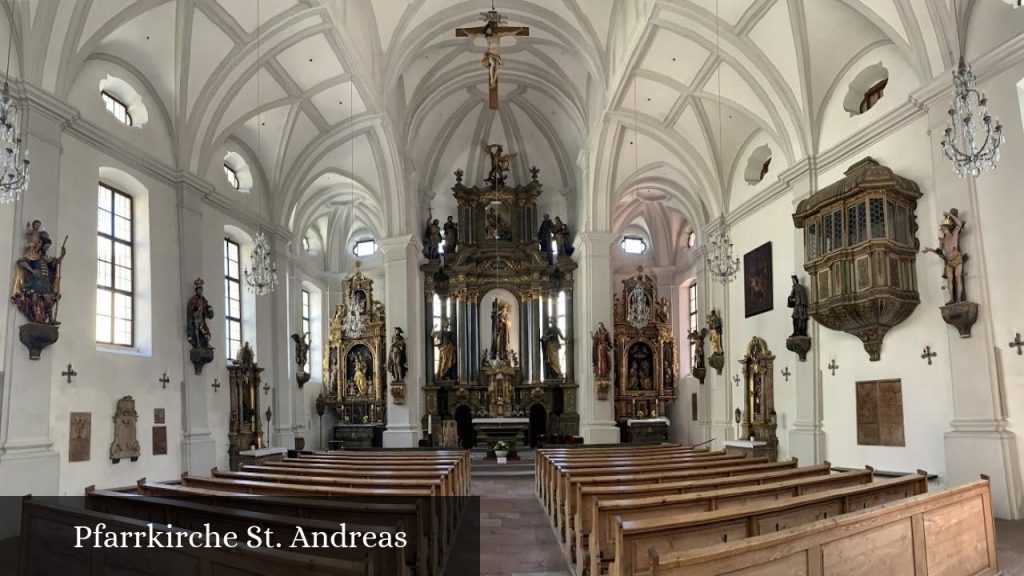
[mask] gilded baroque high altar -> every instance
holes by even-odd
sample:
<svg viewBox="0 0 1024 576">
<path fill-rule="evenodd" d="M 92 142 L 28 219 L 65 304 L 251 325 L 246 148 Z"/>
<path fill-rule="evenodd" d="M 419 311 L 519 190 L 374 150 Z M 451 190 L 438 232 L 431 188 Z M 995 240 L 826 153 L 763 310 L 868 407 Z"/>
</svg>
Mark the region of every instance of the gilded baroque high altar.
<svg viewBox="0 0 1024 576">
<path fill-rule="evenodd" d="M 428 372 L 425 386 L 428 424 L 424 427 L 440 435 L 440 423 L 455 420 L 461 445 L 468 447 L 507 437 L 520 442 L 536 440 L 540 436 L 566 436 L 579 434 L 579 417 L 576 407 L 573 319 L 573 273 L 577 265 L 572 261 L 568 226 L 557 217 L 538 214 L 537 199 L 543 193 L 537 170 L 532 168 L 530 182 L 513 187 L 506 184 L 513 154 L 505 154 L 500 145 L 485 145 L 485 153 L 491 158 L 490 171 L 483 185 L 468 187 L 463 184 L 463 171 L 457 170 L 453 193 L 458 204 L 457 223 L 450 215 L 442 226 L 438 220 L 428 219 L 424 236 L 426 340 L 435 344 L 426 348 Z"/>
<path fill-rule="evenodd" d="M 361 447 L 380 446 L 386 419 L 385 368 L 385 307 L 373 295 L 373 281 L 357 269 L 356 273 L 344 283 L 345 300 L 336 307 L 330 321 L 328 341 L 324 351 L 323 364 L 326 368 L 324 389 L 325 403 L 337 413 L 338 421 L 334 428 L 334 441 L 345 447 Z M 346 319 L 361 328 L 355 331 L 347 330 Z"/>
<path fill-rule="evenodd" d="M 657 289 L 652 278 L 640 267 L 636 273 L 624 280 L 622 294 L 616 295 L 614 304 L 615 400 L 615 418 L 622 431 L 622 441 L 635 443 L 667 440 L 669 422 L 666 416 L 677 396 L 678 352 L 672 329 L 670 305 L 667 298 L 658 298 Z"/>
</svg>

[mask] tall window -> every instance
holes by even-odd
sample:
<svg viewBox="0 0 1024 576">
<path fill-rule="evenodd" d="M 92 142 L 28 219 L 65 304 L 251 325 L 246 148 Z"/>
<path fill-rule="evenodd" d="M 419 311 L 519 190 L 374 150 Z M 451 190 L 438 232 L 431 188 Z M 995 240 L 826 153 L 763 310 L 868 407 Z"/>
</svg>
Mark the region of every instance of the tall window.
<svg viewBox="0 0 1024 576">
<path fill-rule="evenodd" d="M 242 345 L 242 313 L 240 268 L 240 251 L 239 244 L 225 237 L 224 245 L 225 293 L 225 307 L 227 358 L 234 359 Z"/>
<path fill-rule="evenodd" d="M 131 196 L 100 183 L 98 189 L 97 230 L 97 253 L 96 342 L 129 347 L 133 345 L 134 280 L 133 275 L 133 210 Z"/>
<path fill-rule="evenodd" d="M 310 339 L 312 337 L 311 326 L 311 314 L 310 293 L 304 289 L 301 292 L 301 327 L 303 339 L 308 334 Z M 307 354 L 307 360 L 303 368 L 306 373 L 311 373 L 310 366 L 309 354 Z"/>
<path fill-rule="evenodd" d="M 698 327 L 698 323 L 699 313 L 698 308 L 697 285 L 695 281 L 688 288 L 688 300 L 689 304 L 688 329 L 690 333 L 696 331 Z M 690 342 L 690 349 L 691 371 L 693 367 L 693 358 L 695 351 L 695 342 Z"/>
<path fill-rule="evenodd" d="M 127 126 L 133 126 L 132 118 L 128 111 L 127 107 L 122 101 L 105 91 L 102 91 L 101 97 L 107 110 L 118 120 Z"/>
<path fill-rule="evenodd" d="M 442 327 L 442 301 L 440 297 L 437 293 L 434 293 L 432 300 L 432 333 L 439 333 Z M 434 366 L 433 367 L 435 374 L 439 365 L 440 355 L 436 349 L 436 341 L 435 343 Z"/>
</svg>

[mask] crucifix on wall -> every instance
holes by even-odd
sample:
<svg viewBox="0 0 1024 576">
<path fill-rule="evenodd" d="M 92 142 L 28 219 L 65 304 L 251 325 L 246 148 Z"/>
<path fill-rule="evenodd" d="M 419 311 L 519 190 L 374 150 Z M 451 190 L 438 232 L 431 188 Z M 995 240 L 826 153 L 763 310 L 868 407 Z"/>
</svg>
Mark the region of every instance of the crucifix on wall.
<svg viewBox="0 0 1024 576">
<path fill-rule="evenodd" d="M 505 36 L 530 36 L 530 31 L 528 27 L 517 27 L 501 26 L 507 23 L 507 18 L 501 15 L 496 11 L 492 0 L 492 7 L 490 11 L 481 14 L 486 25 L 472 28 L 457 28 L 455 32 L 456 37 L 481 37 L 485 39 L 487 45 L 486 50 L 481 60 L 482 66 L 488 70 L 489 98 L 489 107 L 493 110 L 498 110 L 498 69 L 503 66 L 503 61 L 499 53 L 501 38 Z"/>
</svg>

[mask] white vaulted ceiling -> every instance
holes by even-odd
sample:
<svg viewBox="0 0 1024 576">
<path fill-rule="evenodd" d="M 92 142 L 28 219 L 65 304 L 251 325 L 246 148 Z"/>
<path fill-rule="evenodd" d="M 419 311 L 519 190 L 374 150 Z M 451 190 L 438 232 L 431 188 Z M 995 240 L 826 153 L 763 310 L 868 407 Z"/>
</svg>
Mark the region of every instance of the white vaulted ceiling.
<svg viewBox="0 0 1024 576">
<path fill-rule="evenodd" d="M 490 0 L 260 0 L 258 21 L 255 0 L 5 0 L 3 5 L 26 42 L 19 66 L 27 80 L 65 99 L 85 66 L 92 62 L 128 70 L 152 115 L 166 119 L 176 168 L 204 175 L 220 164 L 226 143 L 255 158 L 270 200 L 266 215 L 298 236 L 317 227 L 331 247 L 347 244 L 356 232 L 384 236 L 418 232 L 425 210 L 451 186 L 453 169 L 465 168 L 470 182 L 483 177 L 481 141 L 497 142 L 518 153 L 512 176 L 523 181 L 531 164 L 539 167 L 546 190 L 563 194 L 580 227 L 619 228 L 638 218 L 664 217 L 665 242 L 676 243 L 687 223 L 698 226 L 739 203 L 736 183 L 752 146 L 769 145 L 773 158 L 768 179 L 834 140 L 829 110 L 846 95 L 841 79 L 881 60 L 894 78 L 886 94 L 896 103 L 952 66 L 957 42 L 951 0 L 497 0 L 497 8 L 514 25 L 531 26 L 531 36 L 504 42 L 500 112 L 488 110 L 481 41 L 455 37 L 454 28 L 480 25 L 479 13 L 490 8 Z M 968 50 L 978 55 L 1024 30 L 1024 11 L 986 0 L 963 0 L 961 21 L 969 32 L 975 20 L 995 30 L 967 37 Z M 350 197 L 358 206 L 349 220 Z"/>
</svg>

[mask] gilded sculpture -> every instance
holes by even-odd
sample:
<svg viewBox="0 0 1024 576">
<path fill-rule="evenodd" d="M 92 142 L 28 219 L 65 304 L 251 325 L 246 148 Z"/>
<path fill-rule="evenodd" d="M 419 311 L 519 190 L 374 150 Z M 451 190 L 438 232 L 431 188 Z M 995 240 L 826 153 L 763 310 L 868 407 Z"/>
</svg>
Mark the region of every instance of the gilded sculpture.
<svg viewBox="0 0 1024 576">
<path fill-rule="evenodd" d="M 21 326 L 19 332 L 20 341 L 29 349 L 31 359 L 38 359 L 44 348 L 57 341 L 59 323 L 57 319 L 59 304 L 61 297 L 61 270 L 62 262 L 67 252 L 66 248 L 67 236 L 61 247 L 59 256 L 55 257 L 49 254 L 52 245 L 52 241 L 48 232 L 43 230 L 40 220 L 35 220 L 26 226 L 23 254 L 17 261 L 13 282 L 11 301 L 29 322 Z"/>
<path fill-rule="evenodd" d="M 561 363 L 561 350 L 564 337 L 554 317 L 551 317 L 548 324 L 541 339 L 544 351 L 546 369 L 548 378 L 564 378 Z"/>
<path fill-rule="evenodd" d="M 960 336 L 964 338 L 970 337 L 971 329 L 978 317 L 979 304 L 967 300 L 965 280 L 966 276 L 964 267 L 969 255 L 961 251 L 961 237 L 965 224 L 955 207 L 944 213 L 940 225 L 939 248 L 923 248 L 924 253 L 934 253 L 943 260 L 943 277 L 948 295 L 948 302 L 939 309 L 945 322 L 958 329 Z"/>
<path fill-rule="evenodd" d="M 796 275 L 791 275 L 792 287 L 786 305 L 793 310 L 792 315 L 793 331 L 786 341 L 787 349 L 798 354 L 800 361 L 806 361 L 806 356 L 811 346 L 811 340 L 808 334 L 808 315 L 809 298 L 806 288 L 802 285 Z"/>
<path fill-rule="evenodd" d="M 191 346 L 190 355 L 196 374 L 200 374 L 204 365 L 212 361 L 214 356 L 214 347 L 210 346 L 211 334 L 206 320 L 212 319 L 214 315 L 213 308 L 204 295 L 204 281 L 198 277 L 193 284 L 194 293 L 186 305 L 186 337 Z"/>
</svg>

